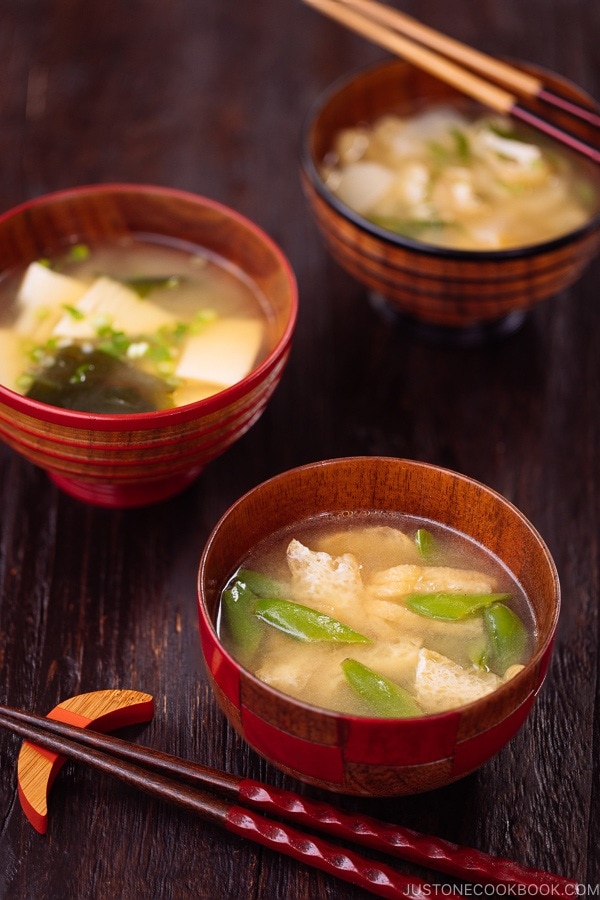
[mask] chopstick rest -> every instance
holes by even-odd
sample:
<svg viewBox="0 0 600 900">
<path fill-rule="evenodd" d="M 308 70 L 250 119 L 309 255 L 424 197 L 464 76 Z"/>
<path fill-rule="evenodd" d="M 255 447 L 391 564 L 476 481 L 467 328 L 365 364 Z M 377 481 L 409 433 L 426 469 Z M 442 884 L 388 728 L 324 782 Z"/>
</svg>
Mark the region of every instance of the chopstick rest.
<svg viewBox="0 0 600 900">
<path fill-rule="evenodd" d="M 384 896 L 420 896 L 432 887 L 417 879 L 407 879 L 388 867 L 378 868 L 355 853 L 341 859 L 341 848 L 257 814 L 253 810 L 321 832 L 476 883 L 514 887 L 515 892 L 546 893 L 559 897 L 571 897 L 578 883 L 565 877 L 527 867 L 434 837 L 356 813 L 346 813 L 329 803 L 313 801 L 298 794 L 185 760 L 109 736 L 47 719 L 19 710 L 0 706 L 0 724 L 29 739 L 33 736 L 59 752 L 68 751 L 68 755 L 128 782 L 153 795 L 193 810 L 204 818 L 242 836 L 358 884 Z M 337 871 L 339 865 L 347 869 L 346 876 Z"/>
<path fill-rule="evenodd" d="M 132 690 L 102 690 L 75 696 L 61 702 L 48 713 L 48 719 L 76 726 L 83 729 L 93 726 L 94 730 L 101 732 L 150 721 L 154 714 L 154 703 L 152 695 Z M 42 834 L 47 831 L 48 817 L 47 796 L 54 781 L 66 759 L 25 740 L 19 753 L 17 765 L 19 798 L 23 811 L 35 829 Z"/>
</svg>

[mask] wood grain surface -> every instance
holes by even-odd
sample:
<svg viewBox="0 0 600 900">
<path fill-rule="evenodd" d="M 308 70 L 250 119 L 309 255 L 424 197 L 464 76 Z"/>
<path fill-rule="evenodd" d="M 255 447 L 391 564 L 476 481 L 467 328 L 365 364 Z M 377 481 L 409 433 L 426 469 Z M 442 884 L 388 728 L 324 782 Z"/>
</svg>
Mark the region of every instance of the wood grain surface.
<svg viewBox="0 0 600 900">
<path fill-rule="evenodd" d="M 95 0 L 0 0 L 0 211 L 45 192 L 91 182 L 140 181 L 192 190 L 232 206 L 264 228 L 288 255 L 299 280 L 300 312 L 294 348 L 282 383 L 259 423 L 178 498 L 144 510 L 113 511 L 94 508 L 61 494 L 44 473 L 0 446 L 0 701 L 44 714 L 70 695 L 106 688 L 148 691 L 157 701 L 154 721 L 120 732 L 128 738 L 246 776 L 321 796 L 281 775 L 248 750 L 227 724 L 211 693 L 199 650 L 195 581 L 200 553 L 213 524 L 232 501 L 266 477 L 316 459 L 357 454 L 396 455 L 444 465 L 483 481 L 515 503 L 541 532 L 555 558 L 562 584 L 563 610 L 550 673 L 531 718 L 510 745 L 480 771 L 448 788 L 403 800 L 342 799 L 340 805 L 575 878 L 589 894 L 600 891 L 599 638 L 600 534 L 600 313 L 597 260 L 577 286 L 534 309 L 521 332 L 493 346 L 465 349 L 428 345 L 382 321 L 368 304 L 363 290 L 326 255 L 304 201 L 299 178 L 299 131 L 313 99 L 336 77 L 382 57 L 382 52 L 295 0 Z M 363 899 L 360 890 L 247 843 L 71 763 L 65 766 L 51 789 L 47 835 L 35 833 L 18 806 L 16 776 L 19 740 L 3 732 L 0 736 L 0 899 L 5 900 L 289 900 Z M 523 59 L 556 70 L 600 98 L 600 6 L 597 0 L 508 0 L 493 2 L 404 0 L 403 11 L 487 52 Z"/>
</svg>

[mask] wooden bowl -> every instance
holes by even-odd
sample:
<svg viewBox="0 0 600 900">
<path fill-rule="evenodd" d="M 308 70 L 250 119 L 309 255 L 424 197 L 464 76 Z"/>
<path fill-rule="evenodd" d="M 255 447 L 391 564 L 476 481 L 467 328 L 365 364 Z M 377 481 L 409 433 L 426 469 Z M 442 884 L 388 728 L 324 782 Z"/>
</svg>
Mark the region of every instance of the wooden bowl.
<svg viewBox="0 0 600 900">
<path fill-rule="evenodd" d="M 108 184 L 77 188 L 44 196 L 20 206 L 0 216 L 0 272 L 6 272 L 42 257 L 58 254 L 71 242 L 91 243 L 130 234 L 148 234 L 208 249 L 241 269 L 263 294 L 271 316 L 269 334 L 270 348 L 267 358 L 241 381 L 205 400 L 168 410 L 130 415 L 94 414 L 72 411 L 36 402 L 0 385 L 0 438 L 33 463 L 43 468 L 58 485 L 73 496 L 100 505 L 115 507 L 136 506 L 155 502 L 175 494 L 191 483 L 210 460 L 222 453 L 256 422 L 280 380 L 289 352 L 298 309 L 295 277 L 281 251 L 256 225 L 219 203 L 185 192 L 159 187 L 128 184 Z"/>
<path fill-rule="evenodd" d="M 335 83 L 316 102 L 305 123 L 302 142 L 301 177 L 306 197 L 324 241 L 335 260 L 351 275 L 368 288 L 374 303 L 388 314 L 432 336 L 469 343 L 513 331 L 523 322 L 527 309 L 567 288 L 578 279 L 598 250 L 600 239 L 600 214 L 596 213 L 586 226 L 546 243 L 521 248 L 493 251 L 454 250 L 420 243 L 384 230 L 356 214 L 332 194 L 321 178 L 320 166 L 340 129 L 373 120 L 392 111 L 409 114 L 429 104 L 465 104 L 465 98 L 451 87 L 403 61 L 394 59 L 355 73 Z M 551 73 L 542 72 L 545 82 L 571 97 L 591 102 L 583 92 Z M 597 138 L 591 125 L 574 126 L 564 116 L 554 117 L 595 145 Z M 596 184 L 599 177 L 591 162 L 578 158 Z M 539 76 L 541 70 L 523 66 Z"/>
<path fill-rule="evenodd" d="M 347 794 L 376 796 L 412 794 L 446 785 L 472 772 L 503 747 L 525 721 L 546 674 L 559 613 L 560 591 L 555 565 L 541 537 L 521 513 L 498 493 L 463 475 L 424 463 L 386 457 L 357 457 L 319 462 L 284 472 L 249 491 L 226 512 L 215 527 L 202 553 L 198 580 L 200 636 L 204 657 L 218 703 L 234 728 L 261 755 L 288 774 L 319 787 Z M 533 656 L 522 671 L 491 694 L 475 702 L 444 713 L 409 719 L 383 719 L 349 716 L 310 706 L 267 686 L 238 663 L 222 646 L 215 625 L 220 592 L 252 547 L 276 531 L 306 517 L 367 510 L 395 511 L 429 518 L 463 532 L 493 552 L 519 580 L 534 609 L 537 631 Z"/>
</svg>

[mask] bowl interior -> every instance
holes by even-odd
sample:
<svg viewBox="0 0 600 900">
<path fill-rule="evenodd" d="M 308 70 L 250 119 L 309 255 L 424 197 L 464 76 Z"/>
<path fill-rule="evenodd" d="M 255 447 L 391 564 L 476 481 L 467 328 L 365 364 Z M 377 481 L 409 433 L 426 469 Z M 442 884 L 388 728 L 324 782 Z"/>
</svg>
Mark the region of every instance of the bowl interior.
<svg viewBox="0 0 600 900">
<path fill-rule="evenodd" d="M 411 115 L 429 106 L 449 103 L 465 110 L 483 108 L 449 85 L 402 60 L 392 59 L 341 78 L 318 98 L 308 116 L 304 127 L 302 153 L 304 167 L 313 183 L 322 194 L 369 230 L 381 234 L 380 230 L 352 212 L 331 195 L 320 176 L 320 166 L 333 145 L 335 136 L 342 129 L 360 124 L 367 124 L 388 113 Z M 560 76 L 527 63 L 518 62 L 519 66 L 537 77 L 542 77 L 545 84 L 560 91 L 566 97 L 594 106 L 593 100 L 579 88 Z M 556 123 L 594 145 L 598 142 L 592 125 L 573 119 L 561 111 L 552 111 L 552 118 Z M 564 148 L 564 152 L 573 156 L 581 170 L 598 187 L 596 212 L 588 227 L 596 225 L 600 209 L 600 182 L 596 166 L 589 160 Z M 386 237 L 391 243 L 419 246 L 419 242 L 386 233 Z M 548 115 L 548 108 L 536 100 L 530 106 L 540 116 Z M 493 255 L 494 251 L 449 251 L 453 255 L 470 254 Z M 446 247 L 430 247 L 434 253 L 445 255 Z M 517 248 L 506 253 L 520 252 Z M 506 251 L 495 251 L 500 255 Z"/>
<path fill-rule="evenodd" d="M 546 650 L 555 630 L 560 604 L 558 579 L 554 563 L 544 542 L 528 520 L 507 500 L 492 490 L 462 475 L 428 464 L 392 458 L 358 457 L 317 463 L 286 472 L 255 488 L 233 505 L 217 525 L 204 550 L 200 568 L 200 587 L 201 599 L 214 626 L 221 588 L 252 547 L 279 529 L 304 518 L 350 511 L 399 511 L 443 523 L 469 536 L 497 556 L 520 582 L 533 607 L 537 628 L 536 647 L 531 664 L 535 664 Z"/>
<path fill-rule="evenodd" d="M 73 189 L 52 194 L 30 201 L 0 217 L 0 272 L 6 272 L 42 257 L 51 257 L 76 242 L 96 243 L 128 235 L 156 237 L 174 245 L 202 247 L 217 255 L 238 269 L 256 285 L 268 304 L 270 316 L 270 344 L 273 348 L 289 327 L 293 314 L 290 302 L 290 283 L 293 279 L 289 265 L 280 250 L 256 225 L 228 208 L 214 201 L 175 189 L 133 184 L 108 184 Z"/>
</svg>

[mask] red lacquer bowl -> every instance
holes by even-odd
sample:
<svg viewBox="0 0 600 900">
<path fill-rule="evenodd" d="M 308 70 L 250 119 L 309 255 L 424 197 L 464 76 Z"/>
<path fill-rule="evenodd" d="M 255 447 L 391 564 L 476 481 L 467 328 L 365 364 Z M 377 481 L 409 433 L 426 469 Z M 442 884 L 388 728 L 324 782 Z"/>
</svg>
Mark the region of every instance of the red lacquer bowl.
<svg viewBox="0 0 600 900">
<path fill-rule="evenodd" d="M 0 385 L 0 438 L 30 461 L 43 468 L 62 489 L 80 499 L 108 507 L 129 507 L 147 504 L 167 498 L 188 486 L 210 461 L 222 453 L 252 426 L 264 409 L 280 379 L 289 354 L 297 313 L 297 287 L 290 265 L 278 247 L 255 224 L 221 204 L 193 194 L 167 188 L 132 184 L 108 184 L 76 188 L 47 195 L 24 204 L 0 216 L 0 273 L 65 250 L 65 245 L 76 242 L 91 243 L 129 234 L 152 235 L 208 249 L 239 268 L 260 289 L 271 314 L 269 355 L 244 380 L 202 401 L 166 411 L 128 415 L 90 414 L 66 410 L 28 399 Z"/>
<path fill-rule="evenodd" d="M 489 488 L 465 476 L 428 464 L 385 457 L 358 457 L 319 462 L 282 473 L 249 491 L 222 516 L 204 548 L 199 569 L 199 618 L 202 650 L 215 695 L 230 723 L 259 754 L 290 775 L 317 786 L 345 794 L 384 796 L 413 794 L 449 784 L 478 768 L 505 745 L 523 724 L 530 711 L 547 672 L 560 606 L 560 590 L 556 569 L 548 549 L 530 522 L 507 500 Z M 307 517 L 351 511 L 397 511 L 429 518 L 465 533 L 490 550 L 511 570 L 526 591 L 535 612 L 537 632 L 533 656 L 521 672 L 483 699 L 445 713 L 410 719 L 385 719 L 354 717 L 310 706 L 267 686 L 244 668 L 222 647 L 215 625 L 220 591 L 252 547 L 275 531 Z"/>
<path fill-rule="evenodd" d="M 385 230 L 357 214 L 334 196 L 321 177 L 322 163 L 332 147 L 336 134 L 343 128 L 371 122 L 390 112 L 408 115 L 429 105 L 449 104 L 464 105 L 465 99 L 457 90 L 402 60 L 390 59 L 342 78 L 317 98 L 304 124 L 301 159 L 301 177 L 308 203 L 321 236 L 334 259 L 367 290 L 373 304 L 386 318 L 400 323 L 412 331 L 430 338 L 458 344 L 477 343 L 509 333 L 522 325 L 528 311 L 538 303 L 565 290 L 580 277 L 600 247 L 600 216 L 598 203 L 587 225 L 543 243 L 503 250 L 459 250 L 430 245 Z M 582 90 L 555 74 L 522 64 L 547 85 L 582 103 L 593 102 Z M 590 143 L 597 144 L 593 127 L 557 113 L 555 120 Z M 593 184 L 599 183 L 595 165 L 580 156 L 579 161 Z"/>
</svg>

